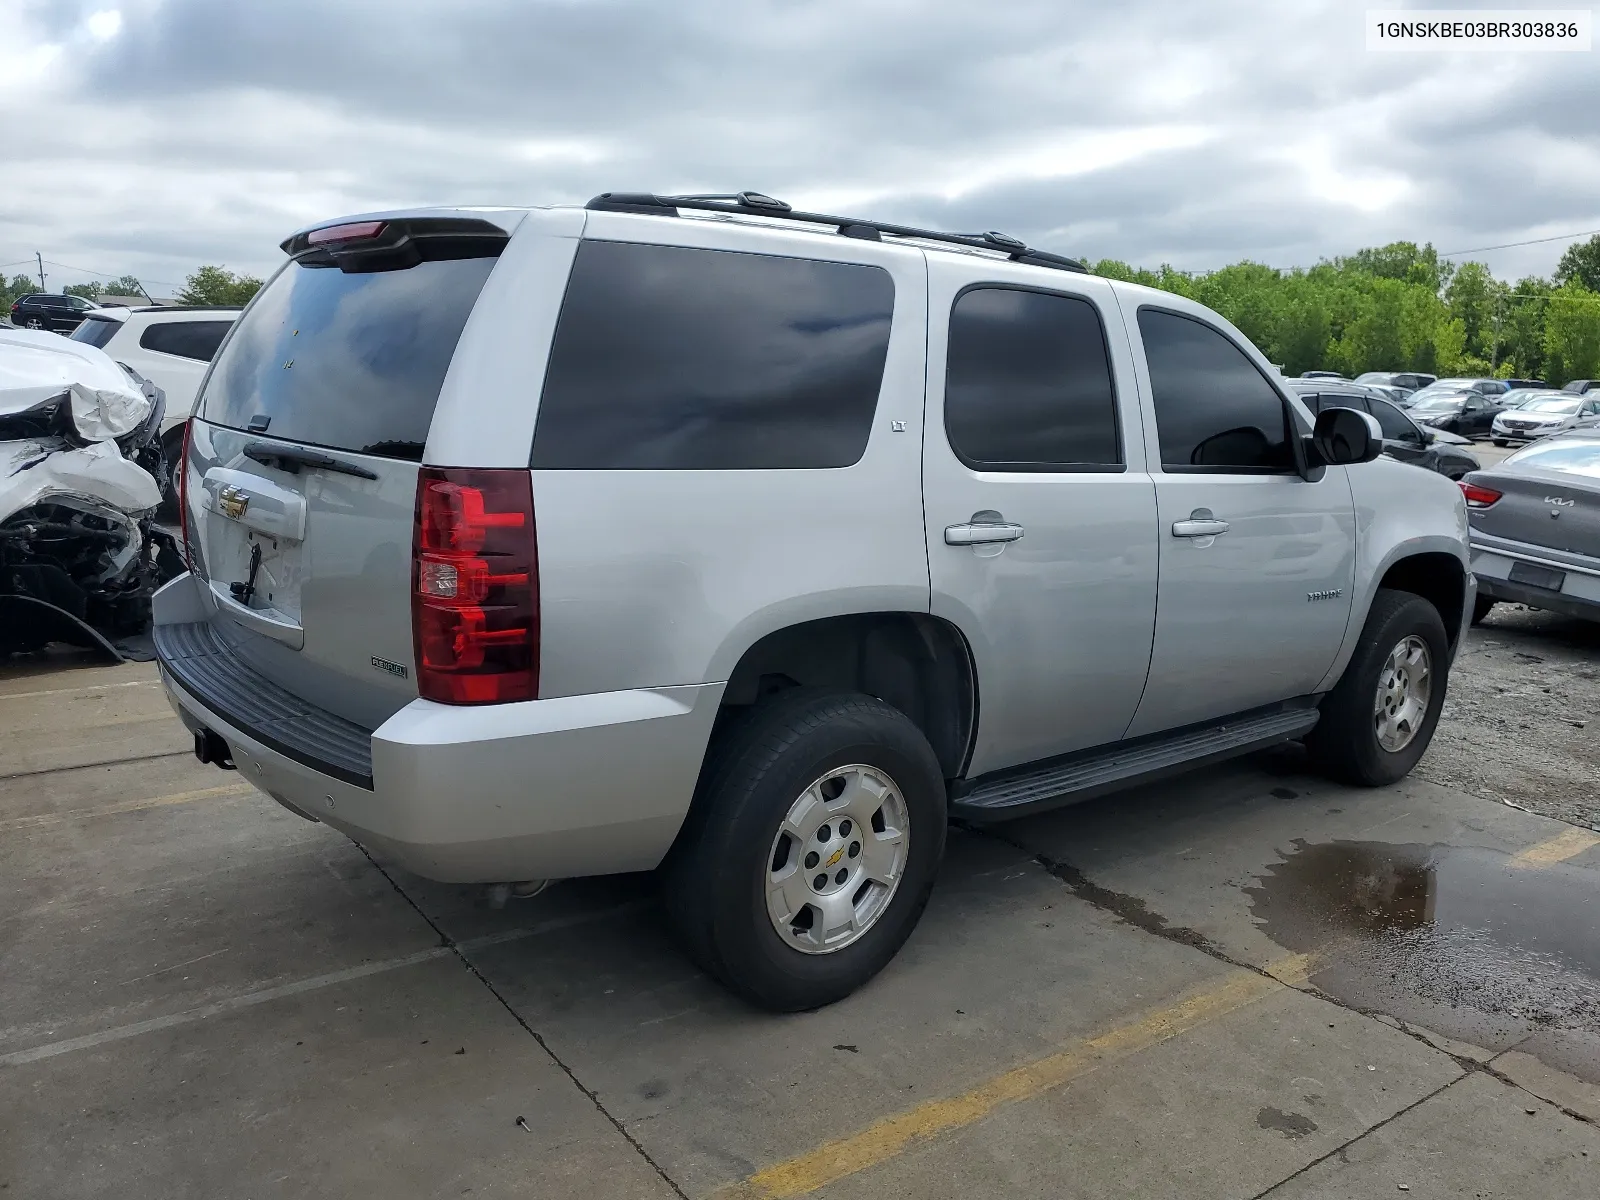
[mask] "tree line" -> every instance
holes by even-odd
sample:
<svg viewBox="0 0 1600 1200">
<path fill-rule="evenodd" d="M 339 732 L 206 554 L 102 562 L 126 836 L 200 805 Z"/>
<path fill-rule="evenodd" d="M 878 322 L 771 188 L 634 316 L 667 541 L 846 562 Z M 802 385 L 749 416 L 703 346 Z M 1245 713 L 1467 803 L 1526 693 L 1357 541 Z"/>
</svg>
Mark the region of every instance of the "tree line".
<svg viewBox="0 0 1600 1200">
<path fill-rule="evenodd" d="M 193 305 L 243 305 L 261 288 L 263 280 L 246 274 L 236 274 L 220 266 L 205 265 L 190 274 L 175 298 L 179 303 Z M 60 290 L 62 294 L 81 296 L 92 300 L 99 296 L 150 297 L 144 285 L 131 274 L 119 278 L 96 282 L 68 285 Z M 35 278 L 24 274 L 16 274 L 8 280 L 0 275 L 0 309 L 7 312 L 19 296 L 43 291 Z"/>
<path fill-rule="evenodd" d="M 1309 370 L 1335 370 L 1351 376 L 1367 371 L 1419 371 L 1437 375 L 1543 379 L 1556 387 L 1572 379 L 1600 377 L 1600 237 L 1568 247 L 1551 279 L 1529 276 L 1512 283 L 1496 279 L 1484 263 L 1443 261 L 1432 247 L 1403 241 L 1287 271 L 1247 261 L 1204 273 L 1183 272 L 1165 265 L 1153 271 L 1108 258 L 1091 266 L 1096 275 L 1141 283 L 1192 298 L 1224 315 L 1290 376 Z"/>
</svg>

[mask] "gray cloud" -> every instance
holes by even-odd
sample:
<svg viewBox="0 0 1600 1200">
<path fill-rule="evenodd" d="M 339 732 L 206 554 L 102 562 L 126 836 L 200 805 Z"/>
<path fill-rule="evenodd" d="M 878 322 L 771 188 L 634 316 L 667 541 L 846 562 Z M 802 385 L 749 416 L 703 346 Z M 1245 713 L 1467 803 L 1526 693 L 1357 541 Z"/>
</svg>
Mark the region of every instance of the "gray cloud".
<svg viewBox="0 0 1600 1200">
<path fill-rule="evenodd" d="M 579 200 L 604 189 L 764 189 L 798 202 L 956 228 L 998 228 L 1070 254 L 1203 269 L 1245 257 L 1287 266 L 1402 237 L 1456 249 L 1600 226 L 1600 72 L 1592 55 L 1380 55 L 1365 51 L 1361 9 L 1346 2 L 1291 6 L 1252 0 L 1196 5 L 1160 0 L 1108 5 L 1050 0 L 684 0 L 672 5 L 624 0 L 255 0 L 21 0 L 0 50 L 0 156 L 9 166 L 0 196 L 0 263 L 40 250 L 56 261 L 173 282 L 202 261 L 265 272 L 284 233 L 306 222 L 358 210 L 424 203 L 542 203 Z M 1550 271 L 1560 244 L 1484 255 L 1499 274 Z"/>
</svg>

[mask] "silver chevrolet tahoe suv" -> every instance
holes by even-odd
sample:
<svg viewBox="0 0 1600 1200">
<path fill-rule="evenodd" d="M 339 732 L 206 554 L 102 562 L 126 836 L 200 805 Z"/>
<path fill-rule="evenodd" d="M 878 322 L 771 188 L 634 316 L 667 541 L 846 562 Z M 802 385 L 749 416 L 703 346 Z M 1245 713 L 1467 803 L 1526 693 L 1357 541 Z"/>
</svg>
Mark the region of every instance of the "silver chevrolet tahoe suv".
<svg viewBox="0 0 1600 1200">
<path fill-rule="evenodd" d="M 1100 278 L 1002 234 L 955 235 L 794 211 L 772 198 L 605 194 L 581 208 L 423 210 L 356 216 L 292 235 L 285 262 L 229 333 L 204 383 L 180 478 L 190 570 L 157 595 L 155 637 L 163 680 L 203 759 L 237 770 L 288 809 L 340 829 L 383 859 L 432 879 L 503 884 L 655 869 L 687 951 L 714 976 L 764 1007 L 803 1010 L 841 998 L 880 970 L 909 936 L 930 894 L 952 816 L 973 823 L 1015 817 L 1279 742 L 1304 740 L 1314 761 L 1344 781 L 1376 786 L 1405 776 L 1429 743 L 1474 595 L 1462 494 L 1448 479 L 1383 457 L 1371 416 L 1331 408 L 1313 420 L 1254 346 L 1216 313 L 1175 295 Z"/>
</svg>

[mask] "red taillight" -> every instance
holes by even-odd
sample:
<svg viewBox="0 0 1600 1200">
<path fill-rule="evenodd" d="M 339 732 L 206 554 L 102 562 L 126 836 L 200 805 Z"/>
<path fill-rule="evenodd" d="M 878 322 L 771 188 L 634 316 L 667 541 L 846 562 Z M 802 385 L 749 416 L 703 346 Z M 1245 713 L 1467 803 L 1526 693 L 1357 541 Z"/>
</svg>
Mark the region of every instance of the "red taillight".
<svg viewBox="0 0 1600 1200">
<path fill-rule="evenodd" d="M 443 703 L 474 704 L 534 699 L 537 694 L 539 650 L 538 571 L 530 472 L 524 469 L 423 468 L 419 471 L 413 542 L 413 634 L 420 696 Z"/>
<path fill-rule="evenodd" d="M 1462 482 L 1459 484 L 1469 508 L 1485 508 L 1491 506 L 1501 498 L 1501 492 L 1474 484 Z"/>
<path fill-rule="evenodd" d="M 377 237 L 384 230 L 386 222 L 380 221 L 366 221 L 346 223 L 314 230 L 306 234 L 307 245 L 317 245 L 329 243 L 371 239 Z"/>
<path fill-rule="evenodd" d="M 171 467 L 176 473 L 180 528 L 183 544 L 182 548 L 185 564 L 192 572 L 194 568 L 190 545 L 190 530 L 187 497 L 187 465 L 192 437 L 192 420 L 186 420 L 184 424 L 184 434 L 179 461 Z"/>
</svg>

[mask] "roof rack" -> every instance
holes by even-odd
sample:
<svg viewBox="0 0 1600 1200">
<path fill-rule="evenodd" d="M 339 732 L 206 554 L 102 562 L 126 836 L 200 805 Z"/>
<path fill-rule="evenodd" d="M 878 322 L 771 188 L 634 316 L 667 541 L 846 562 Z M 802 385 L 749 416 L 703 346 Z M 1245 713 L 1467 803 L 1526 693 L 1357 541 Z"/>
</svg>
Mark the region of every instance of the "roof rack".
<svg viewBox="0 0 1600 1200">
<path fill-rule="evenodd" d="M 728 195 L 698 195 L 660 196 L 649 193 L 605 192 L 591 199 L 585 206 L 589 210 L 640 213 L 677 216 L 680 209 L 758 216 L 832 226 L 843 236 L 866 240 L 882 240 L 882 235 L 936 241 L 1003 253 L 1008 259 L 1019 263 L 1087 274 L 1089 269 L 1080 261 L 1032 248 L 1013 236 L 993 231 L 976 234 L 955 233 L 923 229 L 860 218 L 794 211 L 790 204 L 757 192 L 746 191 Z"/>
</svg>

